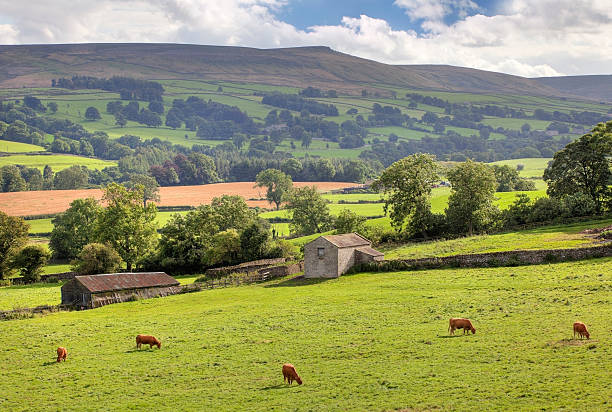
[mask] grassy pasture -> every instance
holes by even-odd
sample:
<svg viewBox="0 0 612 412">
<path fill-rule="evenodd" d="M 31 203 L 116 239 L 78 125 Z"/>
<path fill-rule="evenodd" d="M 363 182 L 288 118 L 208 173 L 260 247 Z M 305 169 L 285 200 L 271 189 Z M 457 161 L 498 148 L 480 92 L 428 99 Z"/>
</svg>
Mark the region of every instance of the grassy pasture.
<svg viewBox="0 0 612 412">
<path fill-rule="evenodd" d="M 0 322 L 0 331 L 6 350 L 0 352 L 5 379 L 0 382 L 3 408 L 41 410 L 87 409 L 130 410 L 154 406 L 158 410 L 226 410 L 237 404 L 243 410 L 309 410 L 316 411 L 434 409 L 455 410 L 610 409 L 612 354 L 609 320 L 612 315 L 610 258 L 589 261 L 527 267 L 447 270 L 352 275 L 326 281 L 286 281 L 281 283 L 216 290 L 112 305 L 90 311 L 58 313 L 38 318 Z M 449 317 L 468 317 L 474 322 L 477 334 L 447 338 Z M 139 333 L 152 333 L 163 341 L 162 350 L 135 350 L 134 336 Z M 293 363 L 304 380 L 303 386 L 284 386 L 280 369 L 284 361 Z M 571 324 L 578 319 L 590 326 L 591 342 L 572 341 Z M 55 361 L 55 347 L 67 346 L 68 360 L 58 365 Z M 41 292 L 30 287 L 11 291 L 26 296 Z M 58 286 L 42 288 L 51 295 L 58 292 Z M 40 298 L 21 297 L 25 304 Z"/>
<path fill-rule="evenodd" d="M 504 160 L 490 163 L 493 165 L 507 165 L 515 169 L 519 163 L 520 164 L 524 165 L 524 169 L 519 172 L 519 176 L 526 178 L 542 178 L 544 171 L 552 159 L 548 158 L 523 158 L 521 159 L 516 159 Z"/>
<path fill-rule="evenodd" d="M 38 152 L 45 151 L 45 148 L 40 146 L 29 144 L 23 143 L 4 140 L 0 140 L 0 152 L 15 153 L 25 153 Z"/>
<path fill-rule="evenodd" d="M 15 164 L 20 164 L 28 167 L 40 169 L 42 171 L 46 165 L 51 166 L 54 172 L 67 168 L 74 165 L 85 166 L 91 169 L 96 169 L 100 170 L 106 167 L 115 166 L 118 164 L 114 161 L 110 161 L 93 158 L 81 157 L 83 156 L 53 154 L 55 155 L 13 155 L 2 157 L 0 157 L 0 166 Z"/>
<path fill-rule="evenodd" d="M 407 244 L 396 247 L 389 247 L 384 250 L 386 259 L 406 259 L 479 253 L 497 252 L 513 250 L 529 250 L 556 249 L 592 246 L 598 239 L 580 232 L 589 228 L 610 226 L 612 220 L 582 222 L 566 225 L 555 225 L 520 231 L 436 241 Z"/>
</svg>

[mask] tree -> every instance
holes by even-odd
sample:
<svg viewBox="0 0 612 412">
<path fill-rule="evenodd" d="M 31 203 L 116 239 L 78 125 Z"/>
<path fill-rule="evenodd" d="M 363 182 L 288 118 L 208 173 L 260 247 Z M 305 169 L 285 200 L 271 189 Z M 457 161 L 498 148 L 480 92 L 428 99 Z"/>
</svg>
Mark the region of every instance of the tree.
<svg viewBox="0 0 612 412">
<path fill-rule="evenodd" d="M 160 198 L 159 193 L 159 185 L 155 178 L 147 175 L 139 174 L 135 174 L 130 177 L 130 180 L 127 185 L 129 189 L 135 189 L 140 185 L 143 189 L 143 197 L 142 201 L 143 203 L 143 207 L 146 207 L 148 201 L 152 201 L 159 202 Z"/>
<path fill-rule="evenodd" d="M 85 167 L 75 165 L 57 172 L 54 177 L 54 188 L 57 190 L 71 190 L 83 188 L 87 185 L 89 177 Z"/>
<path fill-rule="evenodd" d="M 392 225 L 399 234 L 406 228 L 410 234 L 422 233 L 425 238 L 427 227 L 423 224 L 429 220 L 425 218 L 431 214 L 430 200 L 432 187 L 439 178 L 434 156 L 420 153 L 409 156 L 394 163 L 382 173 L 373 185 L 373 189 L 385 193 L 385 203 L 384 208 L 385 214 L 389 213 Z"/>
<path fill-rule="evenodd" d="M 257 219 L 245 228 L 240 235 L 240 242 L 241 256 L 244 261 L 251 261 L 263 258 L 267 248 L 270 235 L 268 228 L 264 226 L 265 222 L 261 219 Z"/>
<path fill-rule="evenodd" d="M 223 196 L 213 198 L 210 206 L 213 214 L 212 217 L 219 231 L 222 231 L 230 229 L 241 229 L 245 227 L 256 218 L 255 212 L 250 210 L 243 197 L 236 195 L 223 195 Z"/>
<path fill-rule="evenodd" d="M 0 192 L 12 192 L 25 191 L 27 187 L 25 180 L 24 180 L 18 167 L 14 165 L 7 165 L 0 168 Z"/>
<path fill-rule="evenodd" d="M 276 209 L 278 210 L 283 199 L 292 187 L 293 183 L 291 177 L 279 170 L 275 169 L 266 169 L 256 175 L 256 183 L 255 187 L 264 187 L 267 189 L 266 198 L 270 203 L 274 203 L 276 205 Z"/>
<path fill-rule="evenodd" d="M 122 128 L 126 126 L 128 122 L 125 116 L 120 112 L 114 114 L 115 120 L 115 125 L 116 125 Z"/>
<path fill-rule="evenodd" d="M 40 245 L 29 245 L 24 248 L 15 256 L 13 264 L 26 283 L 31 283 L 39 281 L 44 267 L 47 263 L 50 257 L 50 252 L 44 247 Z"/>
<path fill-rule="evenodd" d="M 351 210 L 349 209 L 343 209 L 335 220 L 335 224 L 336 230 L 338 234 L 352 233 L 354 232 L 361 233 L 365 233 L 365 227 L 366 217 L 359 215 Z"/>
<path fill-rule="evenodd" d="M 600 123 L 589 133 L 569 144 L 563 149 L 555 154 L 552 161 L 544 172 L 544 179 L 548 185 L 547 193 L 552 197 L 558 198 L 578 193 L 586 194 L 595 202 L 597 213 L 601 213 L 607 203 L 612 202 L 612 191 L 609 187 L 612 176 L 611 168 L 612 146 L 612 121 L 605 123 Z"/>
<path fill-rule="evenodd" d="M 493 168 L 498 185 L 497 190 L 499 192 L 508 192 L 521 190 L 535 190 L 535 186 L 534 182 L 521 178 L 517 170 L 507 165 L 498 166 L 493 164 Z"/>
<path fill-rule="evenodd" d="M 85 114 L 85 118 L 92 121 L 101 119 L 101 116 L 98 109 L 92 106 L 89 106 L 86 110 Z"/>
<path fill-rule="evenodd" d="M 0 278 L 5 279 L 9 276 L 12 270 L 12 259 L 18 252 L 28 241 L 28 236 L 29 226 L 22 218 L 10 216 L 0 210 Z"/>
<path fill-rule="evenodd" d="M 457 233 L 467 229 L 470 237 L 475 229 L 485 228 L 491 221 L 497 210 L 493 204 L 495 192 L 498 184 L 493 170 L 490 166 L 469 160 L 458 165 L 449 171 L 447 176 L 452 187 L 446 214 L 451 225 Z"/>
<path fill-rule="evenodd" d="M 47 107 L 52 114 L 54 114 L 57 112 L 58 108 L 58 104 L 55 102 L 49 102 L 47 105 Z"/>
<path fill-rule="evenodd" d="M 240 236 L 236 229 L 230 229 L 214 234 L 212 240 L 212 247 L 209 248 L 206 253 L 205 258 L 206 265 L 210 266 L 222 264 L 223 265 L 229 265 L 234 263 L 237 261 L 241 247 Z"/>
<path fill-rule="evenodd" d="M 107 245 L 98 243 L 91 243 L 84 246 L 77 258 L 71 262 L 72 270 L 81 275 L 89 275 L 107 273 L 115 273 L 121 266 L 122 261 L 119 255 L 114 249 Z"/>
<path fill-rule="evenodd" d="M 54 227 L 50 239 L 49 246 L 53 253 L 54 258 L 75 258 L 81 251 L 85 245 L 94 241 L 94 233 L 98 216 L 101 212 L 102 208 L 95 199 L 91 198 L 74 200 L 66 211 L 56 216 L 52 221 Z"/>
<path fill-rule="evenodd" d="M 287 199 L 287 209 L 290 211 L 292 218 L 290 225 L 290 232 L 301 235 L 308 235 L 316 233 L 321 233 L 331 228 L 333 220 L 330 214 L 328 205 L 313 185 L 311 188 L 307 186 L 302 188 L 293 188 L 290 192 Z"/>
<path fill-rule="evenodd" d="M 103 202 L 108 205 L 100 214 L 96 224 L 95 237 L 100 243 L 108 243 L 121 257 L 126 264 L 128 272 L 132 270 L 133 265 L 152 251 L 157 238 L 155 219 L 157 210 L 153 203 L 143 207 L 142 203 L 144 188 L 138 185 L 132 190 L 128 190 L 123 186 L 116 183 L 110 183 L 104 190 Z"/>
</svg>

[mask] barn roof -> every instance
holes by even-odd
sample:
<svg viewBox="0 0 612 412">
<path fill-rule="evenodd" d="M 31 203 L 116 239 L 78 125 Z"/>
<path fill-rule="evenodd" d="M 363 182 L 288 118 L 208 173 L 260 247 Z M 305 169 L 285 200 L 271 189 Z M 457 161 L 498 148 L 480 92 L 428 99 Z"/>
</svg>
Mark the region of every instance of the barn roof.
<svg viewBox="0 0 612 412">
<path fill-rule="evenodd" d="M 348 233 L 350 234 L 332 235 L 327 235 L 322 237 L 339 248 L 353 247 L 362 246 L 367 246 L 371 245 L 371 242 L 362 236 L 356 233 Z"/>
<path fill-rule="evenodd" d="M 380 256 L 384 256 L 384 253 L 381 252 L 376 250 L 369 246 L 362 246 L 364 247 L 360 247 L 356 250 L 367 255 L 375 257 Z"/>
<path fill-rule="evenodd" d="M 180 282 L 163 272 L 141 272 L 139 273 L 122 273 L 76 276 L 75 281 L 80 283 L 92 293 L 96 293 L 121 290 L 130 289 L 136 289 L 154 287 L 159 287 L 178 286 Z"/>
</svg>

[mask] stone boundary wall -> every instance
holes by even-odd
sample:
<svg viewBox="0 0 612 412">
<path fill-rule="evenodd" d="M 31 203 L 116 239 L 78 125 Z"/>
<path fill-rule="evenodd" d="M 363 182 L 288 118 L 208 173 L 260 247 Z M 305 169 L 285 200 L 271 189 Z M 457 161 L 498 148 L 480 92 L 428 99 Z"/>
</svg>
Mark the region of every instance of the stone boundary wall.
<svg viewBox="0 0 612 412">
<path fill-rule="evenodd" d="M 212 277 L 219 277 L 231 274 L 232 273 L 248 273 L 256 271 L 260 269 L 269 267 L 275 265 L 281 264 L 286 262 L 286 258 L 276 258 L 274 259 L 264 259 L 255 261 L 247 262 L 237 265 L 217 268 L 209 269 L 205 271 L 205 275 Z"/>
<path fill-rule="evenodd" d="M 612 243 L 608 243 L 602 246 L 597 246 L 580 248 L 560 249 L 527 250 L 461 255 L 415 259 L 391 260 L 358 265 L 353 268 L 350 273 L 369 271 L 391 271 L 410 270 L 433 269 L 447 267 L 469 268 L 484 267 L 497 267 L 531 265 L 552 263 L 606 257 L 612 257 Z"/>
</svg>

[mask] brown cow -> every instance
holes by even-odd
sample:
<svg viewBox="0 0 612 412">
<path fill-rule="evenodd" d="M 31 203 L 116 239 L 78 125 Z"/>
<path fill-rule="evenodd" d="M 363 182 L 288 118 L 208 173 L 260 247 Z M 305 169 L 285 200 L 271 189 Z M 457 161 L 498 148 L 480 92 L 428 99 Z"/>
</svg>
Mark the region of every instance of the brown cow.
<svg viewBox="0 0 612 412">
<path fill-rule="evenodd" d="M 160 350 L 161 346 L 161 342 L 159 340 L 152 336 L 148 335 L 137 335 L 136 340 L 137 348 L 140 349 L 141 345 L 144 344 L 149 344 L 151 349 L 155 344 Z"/>
<path fill-rule="evenodd" d="M 283 365 L 282 370 L 284 381 L 289 381 L 287 382 L 291 385 L 294 380 L 300 385 L 302 384 L 302 380 L 301 379 L 297 373 L 294 366 L 291 364 L 287 363 Z"/>
<path fill-rule="evenodd" d="M 464 335 L 469 329 L 474 335 L 476 331 L 471 322 L 469 319 L 461 318 L 451 318 L 449 322 L 449 331 L 451 335 L 455 335 L 454 334 L 455 329 L 463 329 L 463 330 Z"/>
<path fill-rule="evenodd" d="M 590 335 L 587 329 L 585 324 L 581 322 L 575 322 L 573 325 L 574 336 L 574 340 L 577 332 L 578 334 L 581 339 L 582 339 L 585 335 L 587 339 L 590 339 Z"/>
<path fill-rule="evenodd" d="M 67 350 L 63 347 L 58 347 L 57 350 L 57 360 L 58 364 L 62 360 L 66 361 L 67 354 Z"/>
</svg>

